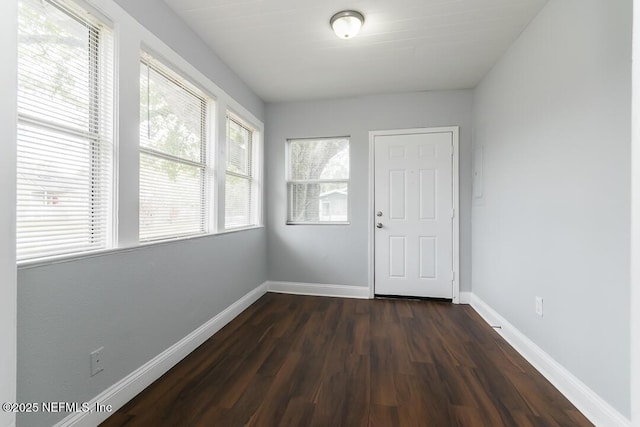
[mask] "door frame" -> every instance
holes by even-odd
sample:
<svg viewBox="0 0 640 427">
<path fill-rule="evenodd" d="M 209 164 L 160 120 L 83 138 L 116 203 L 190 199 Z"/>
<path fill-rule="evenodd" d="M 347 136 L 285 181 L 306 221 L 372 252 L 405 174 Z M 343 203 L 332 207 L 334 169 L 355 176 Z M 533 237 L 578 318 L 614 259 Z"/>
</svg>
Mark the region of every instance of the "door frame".
<svg viewBox="0 0 640 427">
<path fill-rule="evenodd" d="M 460 303 L 459 262 L 459 151 L 459 126 L 419 128 L 384 130 L 369 131 L 369 177 L 368 218 L 367 222 L 368 228 L 368 243 L 369 247 L 368 262 L 369 273 L 368 278 L 369 298 L 373 299 L 375 295 L 375 240 L 374 213 L 375 207 L 374 203 L 375 195 L 375 140 L 376 136 L 395 135 L 406 135 L 428 133 L 441 133 L 448 132 L 452 133 L 453 147 L 452 169 L 453 199 L 453 207 L 454 211 L 452 240 L 453 244 L 453 295 L 452 302 L 456 304 Z"/>
</svg>

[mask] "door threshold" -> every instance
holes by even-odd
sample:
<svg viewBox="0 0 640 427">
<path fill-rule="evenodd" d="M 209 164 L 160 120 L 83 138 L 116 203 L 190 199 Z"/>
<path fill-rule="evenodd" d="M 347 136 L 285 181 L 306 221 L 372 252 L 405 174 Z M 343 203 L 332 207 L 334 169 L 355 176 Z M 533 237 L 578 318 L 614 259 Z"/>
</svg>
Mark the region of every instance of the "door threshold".
<svg viewBox="0 0 640 427">
<path fill-rule="evenodd" d="M 447 302 L 452 303 L 453 300 L 450 298 L 426 297 L 415 296 L 397 295 L 391 295 L 375 294 L 373 299 L 383 299 L 406 300 L 430 301 L 437 302 Z"/>
</svg>

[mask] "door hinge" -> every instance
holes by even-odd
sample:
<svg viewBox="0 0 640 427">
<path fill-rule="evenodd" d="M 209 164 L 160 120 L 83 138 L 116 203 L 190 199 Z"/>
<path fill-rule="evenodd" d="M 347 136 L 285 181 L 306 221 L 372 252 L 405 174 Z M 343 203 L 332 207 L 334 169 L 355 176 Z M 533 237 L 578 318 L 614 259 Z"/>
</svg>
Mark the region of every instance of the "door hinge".
<svg viewBox="0 0 640 427">
<path fill-rule="evenodd" d="M 451 218 L 455 218 L 455 209 L 451 209 Z"/>
<path fill-rule="evenodd" d="M 453 271 L 451 271 L 451 281 L 454 282 L 455 280 L 455 272 Z"/>
</svg>

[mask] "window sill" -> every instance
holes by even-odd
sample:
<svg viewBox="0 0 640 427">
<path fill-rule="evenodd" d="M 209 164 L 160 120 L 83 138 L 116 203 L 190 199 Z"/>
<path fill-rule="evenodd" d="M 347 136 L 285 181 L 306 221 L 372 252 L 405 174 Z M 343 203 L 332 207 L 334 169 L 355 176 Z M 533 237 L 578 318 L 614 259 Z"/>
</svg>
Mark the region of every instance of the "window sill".
<svg viewBox="0 0 640 427">
<path fill-rule="evenodd" d="M 310 225 L 314 226 L 318 225 L 325 226 L 330 225 L 328 226 L 335 225 L 350 225 L 350 221 L 338 221 L 334 222 L 286 222 L 285 226 L 286 225 L 296 225 L 294 226 L 303 225 Z"/>
<path fill-rule="evenodd" d="M 37 259 L 31 260 L 19 261 L 17 264 L 17 270 L 23 270 L 50 265 L 74 262 L 86 259 L 131 252 L 145 248 L 176 243 L 186 242 L 206 238 L 215 238 L 215 236 L 228 234 L 251 230 L 264 228 L 264 225 L 238 228 L 211 233 L 160 240 L 141 242 L 135 245 L 130 246 L 97 250 Z"/>
<path fill-rule="evenodd" d="M 264 228 L 264 225 L 253 225 L 249 226 L 239 227 L 227 229 L 219 231 L 215 234 L 230 234 L 244 231 L 256 229 L 260 229 Z"/>
</svg>

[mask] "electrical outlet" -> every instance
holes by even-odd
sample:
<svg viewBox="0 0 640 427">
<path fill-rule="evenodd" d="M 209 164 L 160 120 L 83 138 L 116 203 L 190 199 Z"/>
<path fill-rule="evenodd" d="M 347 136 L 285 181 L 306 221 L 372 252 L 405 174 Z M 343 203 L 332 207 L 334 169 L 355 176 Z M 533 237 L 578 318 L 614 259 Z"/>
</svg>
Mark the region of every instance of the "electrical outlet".
<svg viewBox="0 0 640 427">
<path fill-rule="evenodd" d="M 538 316 L 543 317 L 543 298 L 541 297 L 535 297 L 535 311 Z"/>
<path fill-rule="evenodd" d="M 90 362 L 91 376 L 93 376 L 100 372 L 104 370 L 102 353 L 105 347 L 101 347 L 90 353 Z"/>
</svg>

